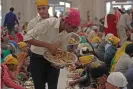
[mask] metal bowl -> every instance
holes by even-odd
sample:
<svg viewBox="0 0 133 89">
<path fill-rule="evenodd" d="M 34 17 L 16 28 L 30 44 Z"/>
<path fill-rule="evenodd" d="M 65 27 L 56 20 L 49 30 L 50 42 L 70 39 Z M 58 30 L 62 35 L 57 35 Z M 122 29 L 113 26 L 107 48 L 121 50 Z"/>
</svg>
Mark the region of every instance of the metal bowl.
<svg viewBox="0 0 133 89">
<path fill-rule="evenodd" d="M 76 43 L 68 43 L 68 45 L 78 45 L 80 43 L 81 39 L 79 35 L 75 33 L 73 33 L 71 37 L 72 39 L 73 37 L 76 41 Z"/>
</svg>

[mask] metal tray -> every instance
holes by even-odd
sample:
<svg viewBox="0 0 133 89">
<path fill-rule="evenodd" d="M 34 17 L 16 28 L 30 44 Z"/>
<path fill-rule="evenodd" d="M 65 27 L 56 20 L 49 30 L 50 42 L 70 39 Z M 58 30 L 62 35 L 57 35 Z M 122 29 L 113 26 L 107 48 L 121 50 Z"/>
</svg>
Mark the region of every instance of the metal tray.
<svg viewBox="0 0 133 89">
<path fill-rule="evenodd" d="M 46 54 L 50 51 L 46 51 L 43 55 L 45 59 L 56 66 L 60 67 L 63 68 L 61 67 L 66 67 L 67 65 L 74 64 L 78 59 L 76 55 L 72 53 L 73 57 L 72 60 L 73 58 L 73 62 L 71 63 L 58 63 L 57 61 L 53 61 L 55 60 L 47 57 L 49 56 Z"/>
</svg>

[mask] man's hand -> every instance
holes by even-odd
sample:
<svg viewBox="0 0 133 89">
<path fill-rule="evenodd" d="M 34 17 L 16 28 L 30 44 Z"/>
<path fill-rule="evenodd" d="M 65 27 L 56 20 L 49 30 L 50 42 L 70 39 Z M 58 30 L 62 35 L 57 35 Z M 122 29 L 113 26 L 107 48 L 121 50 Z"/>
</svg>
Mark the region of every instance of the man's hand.
<svg viewBox="0 0 133 89">
<path fill-rule="evenodd" d="M 57 42 L 53 44 L 50 44 L 49 48 L 48 46 L 49 51 L 53 54 L 57 54 L 56 53 L 61 43 L 59 42 Z"/>
<path fill-rule="evenodd" d="M 69 82 L 69 86 L 73 87 L 77 85 L 78 84 L 76 80 L 71 81 Z"/>
</svg>

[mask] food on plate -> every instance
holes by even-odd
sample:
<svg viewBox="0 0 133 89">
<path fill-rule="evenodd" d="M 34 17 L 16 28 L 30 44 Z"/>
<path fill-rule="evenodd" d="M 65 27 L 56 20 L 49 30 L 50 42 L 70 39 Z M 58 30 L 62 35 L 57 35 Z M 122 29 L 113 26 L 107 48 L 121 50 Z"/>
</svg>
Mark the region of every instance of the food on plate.
<svg viewBox="0 0 133 89">
<path fill-rule="evenodd" d="M 54 55 L 53 55 L 49 52 L 46 53 L 46 55 L 49 59 L 50 60 L 51 60 L 58 63 L 65 64 L 69 64 L 73 62 L 73 54 L 70 53 L 62 50 L 58 50 L 58 52 Z"/>
<path fill-rule="evenodd" d="M 77 44 L 78 43 L 75 38 L 70 38 L 69 42 L 67 43 L 70 44 Z"/>
</svg>

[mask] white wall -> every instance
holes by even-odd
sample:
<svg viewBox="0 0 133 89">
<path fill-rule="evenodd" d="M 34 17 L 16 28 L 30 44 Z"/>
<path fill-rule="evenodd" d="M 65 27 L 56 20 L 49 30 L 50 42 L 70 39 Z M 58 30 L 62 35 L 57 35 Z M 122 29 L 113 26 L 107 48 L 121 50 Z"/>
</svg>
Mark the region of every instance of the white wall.
<svg viewBox="0 0 133 89">
<path fill-rule="evenodd" d="M 22 24 L 23 26 L 24 22 L 28 22 L 37 15 L 36 7 L 35 4 L 35 0 L 2 0 L 1 4 L 2 2 L 2 22 L 3 24 L 5 14 L 8 12 L 9 12 L 9 8 L 12 7 L 16 8 L 15 9 L 14 13 L 18 16 L 18 13 L 20 13 L 20 20 L 19 21 L 21 26 Z"/>
<path fill-rule="evenodd" d="M 101 18 L 105 15 L 106 8 L 105 10 L 106 5 L 105 7 L 106 3 L 105 5 L 105 0 L 72 0 L 72 7 L 76 7 L 79 8 L 80 12 L 81 12 L 81 16 L 82 20 L 86 20 L 87 13 L 88 9 L 90 11 L 90 15 L 92 19 L 96 18 L 94 17 Z"/>
<path fill-rule="evenodd" d="M 20 21 L 19 19 L 20 24 L 23 24 L 24 22 L 28 22 L 37 15 L 36 7 L 35 4 L 35 0 L 2 0 L 2 22 L 3 22 L 5 14 L 8 12 L 10 7 L 14 7 L 15 8 L 15 12 L 18 17 L 18 13 L 20 12 Z M 86 20 L 87 14 L 88 9 L 90 11 L 90 15 L 93 20 L 96 17 L 100 18 L 104 16 L 105 14 L 105 5 L 106 5 L 104 1 L 106 0 L 71 0 L 72 2 L 72 7 L 80 8 L 79 9 L 81 13 L 81 15 L 82 21 Z"/>
</svg>

